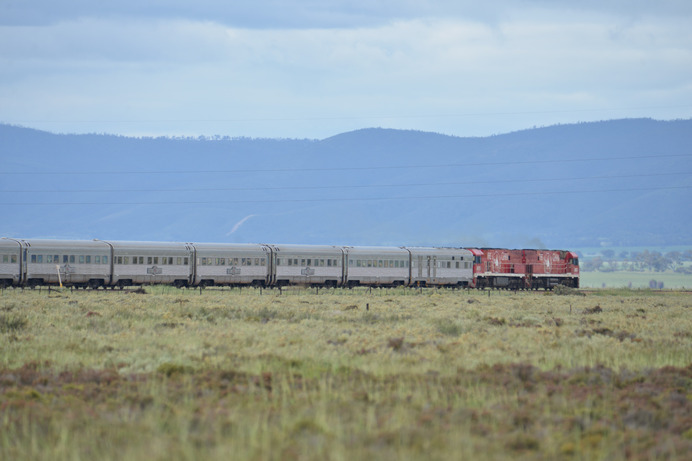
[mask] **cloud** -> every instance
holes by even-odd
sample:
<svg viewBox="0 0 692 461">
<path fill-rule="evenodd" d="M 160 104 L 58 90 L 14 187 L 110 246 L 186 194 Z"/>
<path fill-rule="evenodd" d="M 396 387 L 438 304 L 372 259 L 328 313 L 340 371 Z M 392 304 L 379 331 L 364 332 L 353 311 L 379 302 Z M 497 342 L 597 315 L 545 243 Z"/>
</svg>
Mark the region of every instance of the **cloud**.
<svg viewBox="0 0 692 461">
<path fill-rule="evenodd" d="M 235 224 L 231 230 L 225 236 L 229 236 L 236 232 L 241 226 L 251 218 L 256 216 L 258 215 L 252 214 L 249 215 L 243 218 Z"/>
<path fill-rule="evenodd" d="M 692 3 L 686 0 L 585 0 L 578 2 L 571 0 L 498 0 L 491 2 L 480 2 L 473 0 L 258 0 L 251 2 L 229 2 L 225 0 L 152 0 L 145 2 L 138 0 L 121 0 L 117 2 L 95 2 L 91 0 L 8 0 L 0 5 L 0 24 L 17 25 L 46 25 L 83 18 L 122 18 L 129 21 L 135 18 L 171 20 L 184 19 L 205 22 L 213 21 L 233 27 L 256 28 L 334 28 L 371 26 L 401 20 L 417 18 L 457 18 L 487 22 L 495 22 L 503 19 L 517 11 L 532 9 L 583 11 L 635 18 L 644 16 L 685 17 L 692 15 Z"/>
<path fill-rule="evenodd" d="M 44 13 L 62 17 L 49 25 L 0 27 L 0 121 L 64 132 L 105 132 L 134 135 L 212 135 L 321 138 L 353 129 L 372 126 L 424 130 L 464 136 L 491 134 L 538 125 L 633 116 L 672 118 L 689 116 L 692 99 L 692 35 L 684 6 L 680 17 L 652 16 L 642 2 L 634 2 L 633 10 L 647 17 L 634 20 L 618 2 L 606 2 L 610 9 L 593 4 L 565 15 L 566 2 L 531 1 L 524 12 L 501 1 L 484 10 L 462 1 L 461 8 L 445 2 L 400 2 L 401 9 L 387 9 L 391 2 L 331 2 L 329 12 L 317 2 L 260 2 L 270 15 L 293 6 L 296 28 L 270 22 L 261 27 L 251 20 L 226 21 L 212 14 L 222 3 L 206 1 L 196 10 L 186 10 L 188 2 L 172 2 L 169 10 L 160 2 L 149 8 L 128 1 L 99 10 L 89 2 L 68 1 L 65 10 Z M 345 17 L 370 17 L 378 20 L 331 21 L 307 20 L 309 15 L 329 14 Z M 633 111 L 628 108 L 685 106 L 679 110 Z M 257 12 L 246 6 L 231 6 L 229 11 Z M 662 2 L 661 10 L 674 9 L 676 2 Z"/>
</svg>

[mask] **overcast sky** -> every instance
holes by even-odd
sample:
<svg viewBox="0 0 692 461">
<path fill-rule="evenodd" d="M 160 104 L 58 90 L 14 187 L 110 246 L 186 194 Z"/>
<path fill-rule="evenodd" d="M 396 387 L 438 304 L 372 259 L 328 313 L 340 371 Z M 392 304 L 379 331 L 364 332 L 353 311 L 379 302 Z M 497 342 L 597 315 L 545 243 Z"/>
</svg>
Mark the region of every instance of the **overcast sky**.
<svg viewBox="0 0 692 461">
<path fill-rule="evenodd" d="M 263 0 L 243 1 L 205 0 L 187 1 L 175 0 L 98 2 L 91 0 L 0 0 L 0 122 L 66 133 L 110 133 L 128 135 L 206 135 L 305 138 L 322 138 L 367 126 L 423 130 L 461 136 L 484 136 L 543 125 L 631 117 L 692 118 L 692 2 L 685 0 L 505 0 L 481 2 L 474 0 Z"/>
</svg>

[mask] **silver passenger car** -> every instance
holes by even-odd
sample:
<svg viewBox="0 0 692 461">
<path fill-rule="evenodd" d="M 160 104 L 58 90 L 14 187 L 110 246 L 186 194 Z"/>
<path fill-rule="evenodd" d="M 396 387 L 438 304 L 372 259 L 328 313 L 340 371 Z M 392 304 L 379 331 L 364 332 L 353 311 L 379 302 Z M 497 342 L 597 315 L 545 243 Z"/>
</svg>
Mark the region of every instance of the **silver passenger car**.
<svg viewBox="0 0 692 461">
<path fill-rule="evenodd" d="M 21 241 L 3 237 L 0 241 L 0 288 L 20 285 L 20 274 L 23 273 L 22 267 L 21 250 Z"/>
<path fill-rule="evenodd" d="M 472 284 L 473 276 L 473 253 L 467 249 L 451 248 L 423 248 L 407 247 L 411 254 L 411 285 L 418 286 L 468 286 Z"/>
<path fill-rule="evenodd" d="M 194 276 L 194 249 L 192 245 L 184 243 L 136 242 L 112 241 L 106 243 L 113 248 L 113 270 L 112 285 L 121 287 L 126 286 L 148 284 L 172 284 L 179 287 L 192 285 Z"/>
<path fill-rule="evenodd" d="M 396 247 L 345 247 L 344 249 L 347 261 L 346 282 L 348 286 L 366 285 L 383 286 L 407 286 L 410 282 L 410 254 L 407 249 Z"/>
<path fill-rule="evenodd" d="M 274 262 L 274 271 L 275 279 L 272 284 L 280 286 L 287 285 L 311 285 L 342 286 L 344 282 L 343 263 L 343 249 L 335 246 L 282 245 L 271 245 Z"/>
<path fill-rule="evenodd" d="M 102 241 L 41 240 L 21 240 L 23 250 L 22 261 L 23 259 L 21 279 L 24 284 L 31 287 L 39 285 L 57 285 L 61 283 L 66 286 L 89 287 L 96 288 L 110 284 L 111 272 L 110 247 Z"/>
<path fill-rule="evenodd" d="M 193 243 L 192 245 L 196 253 L 196 270 L 194 285 L 206 286 L 219 285 L 243 285 L 266 286 L 271 283 L 272 269 L 271 249 L 265 245 L 249 244 L 226 244 L 204 243 Z"/>
</svg>

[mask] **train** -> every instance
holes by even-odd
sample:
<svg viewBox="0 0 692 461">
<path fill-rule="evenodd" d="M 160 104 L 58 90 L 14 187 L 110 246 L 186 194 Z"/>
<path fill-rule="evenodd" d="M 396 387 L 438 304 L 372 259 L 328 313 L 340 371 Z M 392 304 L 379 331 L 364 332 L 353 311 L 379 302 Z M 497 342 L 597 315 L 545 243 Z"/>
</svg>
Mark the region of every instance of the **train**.
<svg viewBox="0 0 692 461">
<path fill-rule="evenodd" d="M 577 253 L 563 250 L 429 247 L 332 246 L 326 245 L 203 243 L 86 240 L 64 240 L 22 239 L 2 237 L 0 241 L 0 287 L 62 286 L 97 289 L 163 284 L 179 287 L 248 286 L 273 288 L 293 285 L 335 287 L 437 287 L 548 290 L 561 285 L 579 288 L 579 262 Z"/>
</svg>

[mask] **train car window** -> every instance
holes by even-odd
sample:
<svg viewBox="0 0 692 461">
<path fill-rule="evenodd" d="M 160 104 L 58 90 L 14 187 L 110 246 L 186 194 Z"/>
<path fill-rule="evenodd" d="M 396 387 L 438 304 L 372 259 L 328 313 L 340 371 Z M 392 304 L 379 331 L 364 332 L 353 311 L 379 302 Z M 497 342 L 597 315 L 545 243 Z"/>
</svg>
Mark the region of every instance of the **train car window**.
<svg viewBox="0 0 692 461">
<path fill-rule="evenodd" d="M 292 258 L 288 258 L 288 266 L 292 266 L 293 264 L 293 260 Z"/>
<path fill-rule="evenodd" d="M 37 255 L 31 255 L 31 263 L 36 263 L 37 261 Z"/>
<path fill-rule="evenodd" d="M 89 255 L 87 255 L 85 261 L 88 264 L 92 263 L 91 262 L 91 256 Z"/>
<path fill-rule="evenodd" d="M 8 255 L 2 255 L 2 261 L 3 263 L 7 263 L 9 262 L 9 258 Z"/>
<path fill-rule="evenodd" d="M 17 263 L 17 256 L 15 255 L 11 255 L 11 263 Z"/>
<path fill-rule="evenodd" d="M 97 256 L 94 257 L 94 263 L 97 264 L 101 264 L 101 257 L 97 255 Z"/>
<path fill-rule="evenodd" d="M 147 257 L 147 264 L 152 264 L 153 258 L 151 257 Z"/>
<path fill-rule="evenodd" d="M 51 263 L 53 262 L 53 258 L 52 255 L 46 255 L 46 263 Z"/>
<path fill-rule="evenodd" d="M 331 267 L 332 265 L 332 261 L 333 260 L 329 259 L 327 261 L 327 267 Z"/>
<path fill-rule="evenodd" d="M 160 257 L 154 257 L 154 264 L 158 264 L 159 258 Z"/>
<path fill-rule="evenodd" d="M 108 264 L 108 256 L 102 256 L 102 264 Z"/>
<path fill-rule="evenodd" d="M 74 264 L 75 262 L 75 255 L 69 255 L 69 262 L 70 264 Z"/>
<path fill-rule="evenodd" d="M 80 264 L 84 264 L 85 259 L 84 255 L 79 255 L 79 261 L 78 263 Z"/>
</svg>

